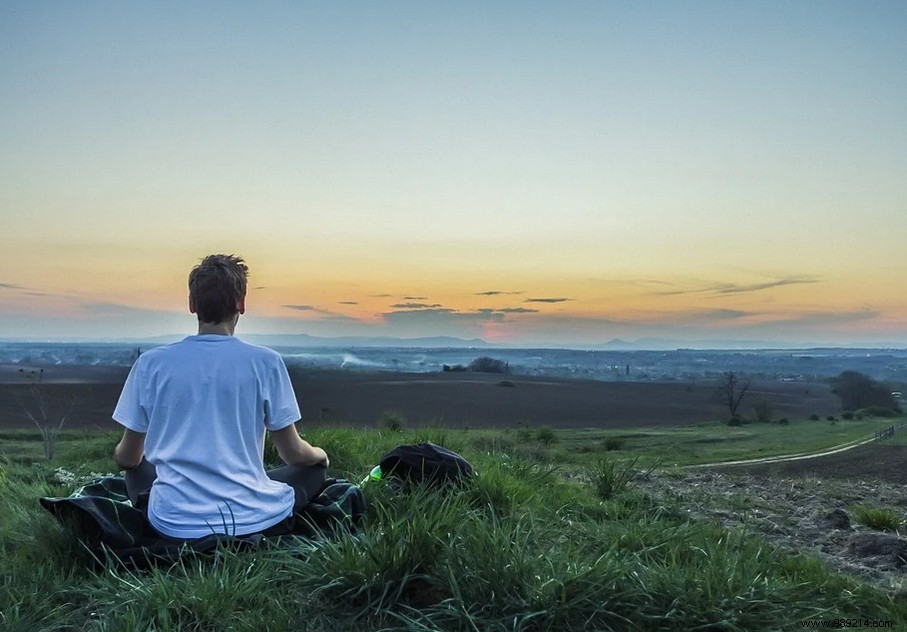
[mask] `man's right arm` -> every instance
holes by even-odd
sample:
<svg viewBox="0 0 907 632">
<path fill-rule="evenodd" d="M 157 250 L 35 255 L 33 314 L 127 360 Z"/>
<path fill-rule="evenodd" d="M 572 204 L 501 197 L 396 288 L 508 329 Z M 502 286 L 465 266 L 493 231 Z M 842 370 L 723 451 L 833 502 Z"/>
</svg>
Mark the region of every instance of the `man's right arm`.
<svg viewBox="0 0 907 632">
<path fill-rule="evenodd" d="M 283 461 L 289 465 L 309 466 L 318 464 L 329 465 L 329 460 L 325 451 L 321 448 L 313 446 L 300 437 L 294 423 L 284 428 L 276 431 L 271 431 L 271 435 L 279 456 Z"/>
</svg>

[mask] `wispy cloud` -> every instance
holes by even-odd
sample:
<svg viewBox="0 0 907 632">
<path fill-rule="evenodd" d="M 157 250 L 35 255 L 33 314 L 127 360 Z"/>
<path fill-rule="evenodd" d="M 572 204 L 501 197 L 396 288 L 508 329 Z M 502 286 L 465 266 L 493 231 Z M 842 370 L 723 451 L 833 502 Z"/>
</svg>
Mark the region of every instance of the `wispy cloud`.
<svg viewBox="0 0 907 632">
<path fill-rule="evenodd" d="M 376 294 L 368 295 L 372 298 L 391 298 L 393 295 L 385 293 L 380 293 L 382 294 Z"/>
<path fill-rule="evenodd" d="M 802 276 L 778 278 L 758 283 L 743 284 L 733 283 L 714 283 L 692 288 L 682 288 L 674 290 L 665 290 L 653 292 L 654 295 L 663 296 L 669 296 L 693 294 L 702 294 L 718 296 L 757 292 L 784 286 L 819 283 L 822 279 L 818 277 Z"/>
<path fill-rule="evenodd" d="M 390 306 L 393 308 L 398 309 L 433 309 L 443 307 L 441 304 L 430 304 L 414 302 L 409 302 L 405 303 L 398 303 Z"/>
<path fill-rule="evenodd" d="M 543 303 L 552 304 L 575 300 L 570 298 L 561 297 L 551 298 L 543 297 L 541 298 L 528 298 L 523 302 L 528 303 Z"/>
<path fill-rule="evenodd" d="M 340 301 L 337 303 L 344 305 L 357 305 L 360 304 L 356 301 Z"/>
<path fill-rule="evenodd" d="M 65 294 L 54 295 L 31 289 L 21 285 L 10 283 L 0 283 L 0 291 L 7 290 L 12 292 L 16 292 L 24 296 L 46 297 L 49 296 L 69 296 Z"/>
<path fill-rule="evenodd" d="M 686 313 L 685 317 L 702 320 L 715 320 L 719 321 L 728 320 L 736 320 L 750 317 L 758 315 L 758 313 L 749 311 L 730 309 L 713 309 L 709 310 L 703 310 Z"/>
<path fill-rule="evenodd" d="M 451 308 L 442 308 L 431 308 L 407 310 L 402 310 L 384 313 L 385 316 L 392 315 L 425 314 L 448 314 L 458 311 Z"/>
<path fill-rule="evenodd" d="M 511 314 L 538 313 L 539 310 L 532 308 L 519 307 L 515 308 L 495 308 L 484 310 L 479 310 L 477 311 L 490 313 Z"/>
<path fill-rule="evenodd" d="M 316 314 L 322 317 L 337 319 L 347 319 L 349 317 L 333 312 L 330 310 L 311 305 L 301 304 L 285 304 L 281 307 L 301 312 Z"/>
<path fill-rule="evenodd" d="M 511 295 L 517 295 L 524 294 L 524 291 L 486 291 L 477 293 L 474 295 L 481 296 L 488 296 Z"/>
<path fill-rule="evenodd" d="M 403 299 L 405 301 L 422 301 L 427 300 L 427 297 L 423 296 L 404 296 Z"/>
<path fill-rule="evenodd" d="M 794 277 L 781 279 L 765 282 L 745 285 L 735 284 L 725 284 L 716 287 L 712 292 L 723 295 L 753 292 L 791 285 L 808 284 L 818 283 L 821 279 L 806 277 Z"/>
</svg>

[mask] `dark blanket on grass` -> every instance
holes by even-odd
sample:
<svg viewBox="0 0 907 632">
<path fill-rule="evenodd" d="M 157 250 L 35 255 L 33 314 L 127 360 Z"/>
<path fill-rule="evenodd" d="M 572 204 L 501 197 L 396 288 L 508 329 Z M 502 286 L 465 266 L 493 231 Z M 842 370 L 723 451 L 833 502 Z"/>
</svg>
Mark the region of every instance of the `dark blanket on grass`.
<svg viewBox="0 0 907 632">
<path fill-rule="evenodd" d="M 120 563 L 134 567 L 143 567 L 155 562 L 171 562 L 188 553 L 206 553 L 223 546 L 244 549 L 299 538 L 312 538 L 334 534 L 341 530 L 356 530 L 365 511 L 365 502 L 359 487 L 343 479 L 327 479 L 321 491 L 310 502 L 296 522 L 297 535 L 266 538 L 259 534 L 240 536 L 213 534 L 203 538 L 181 542 L 163 539 L 151 526 L 143 512 L 132 504 L 127 495 L 123 477 L 104 477 L 91 482 L 76 490 L 68 497 L 45 497 L 39 499 L 40 504 L 66 526 L 71 529 L 98 561 Z"/>
</svg>

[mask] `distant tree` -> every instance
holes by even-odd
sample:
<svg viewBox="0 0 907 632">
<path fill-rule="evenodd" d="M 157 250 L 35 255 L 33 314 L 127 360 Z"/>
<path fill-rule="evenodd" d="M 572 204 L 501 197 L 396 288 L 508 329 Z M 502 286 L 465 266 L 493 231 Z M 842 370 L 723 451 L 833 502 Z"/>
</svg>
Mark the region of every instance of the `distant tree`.
<svg viewBox="0 0 907 632">
<path fill-rule="evenodd" d="M 493 373 L 510 374 L 509 363 L 504 361 L 485 356 L 473 360 L 468 366 L 469 371 L 478 372 Z"/>
<path fill-rule="evenodd" d="M 844 371 L 831 381 L 833 392 L 839 397 L 843 410 L 852 411 L 873 407 L 890 410 L 896 412 L 900 412 L 900 406 L 890 387 L 856 371 Z"/>
<path fill-rule="evenodd" d="M 722 374 L 714 396 L 717 401 L 726 405 L 731 418 L 737 416 L 737 411 L 744 396 L 750 387 L 750 382 L 739 377 L 736 372 L 728 371 Z"/>
</svg>

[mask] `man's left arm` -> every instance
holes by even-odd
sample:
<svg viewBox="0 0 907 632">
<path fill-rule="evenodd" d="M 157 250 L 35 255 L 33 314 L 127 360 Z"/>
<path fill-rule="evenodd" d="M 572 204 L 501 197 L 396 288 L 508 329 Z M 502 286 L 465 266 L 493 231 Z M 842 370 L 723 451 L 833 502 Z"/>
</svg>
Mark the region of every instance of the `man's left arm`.
<svg viewBox="0 0 907 632">
<path fill-rule="evenodd" d="M 114 452 L 114 457 L 117 465 L 124 469 L 132 469 L 138 466 L 141 462 L 144 456 L 144 450 L 145 434 L 128 429 L 125 429 L 123 435 Z"/>
</svg>

